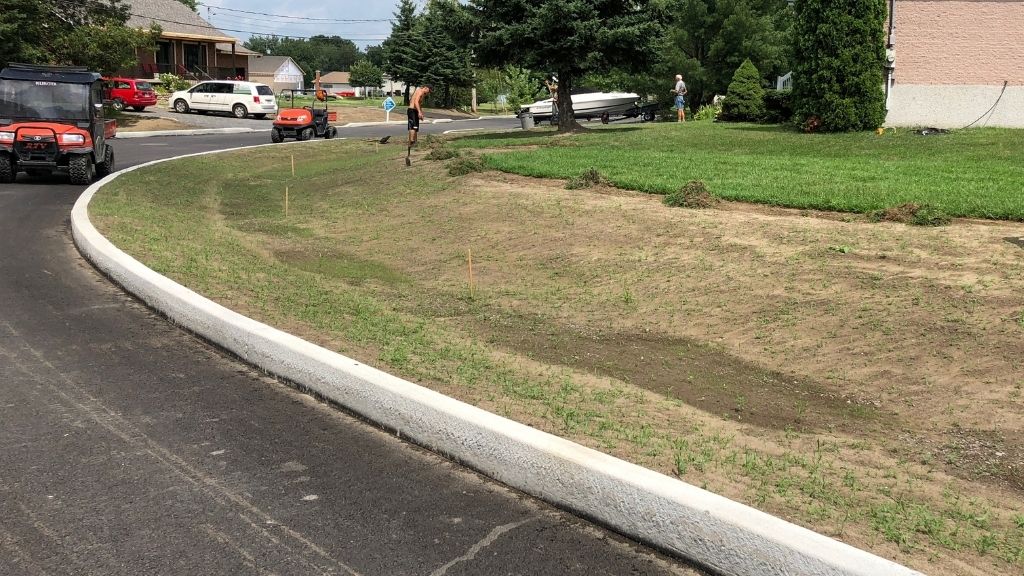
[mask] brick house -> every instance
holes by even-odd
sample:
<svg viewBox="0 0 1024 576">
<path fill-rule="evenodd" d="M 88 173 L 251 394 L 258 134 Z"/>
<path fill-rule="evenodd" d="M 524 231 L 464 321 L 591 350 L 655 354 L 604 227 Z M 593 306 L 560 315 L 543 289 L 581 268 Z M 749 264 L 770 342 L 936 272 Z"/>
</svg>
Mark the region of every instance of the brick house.
<svg viewBox="0 0 1024 576">
<path fill-rule="evenodd" d="M 1024 128 L 1024 2 L 1017 0 L 890 0 L 891 21 L 888 27 L 887 42 L 892 65 L 887 86 L 888 126 L 931 126 L 943 128 L 962 128 L 977 120 L 976 126 L 996 126 Z"/>
<path fill-rule="evenodd" d="M 124 75 L 139 78 L 156 78 L 159 73 L 172 73 L 192 80 L 248 78 L 249 58 L 258 54 L 243 47 L 238 39 L 223 33 L 179 1 L 175 0 L 127 0 L 132 13 L 126 25 L 134 28 L 149 29 L 152 23 L 159 25 L 162 31 L 155 53 L 139 53 L 139 65 L 133 70 L 121 71 Z"/>
</svg>

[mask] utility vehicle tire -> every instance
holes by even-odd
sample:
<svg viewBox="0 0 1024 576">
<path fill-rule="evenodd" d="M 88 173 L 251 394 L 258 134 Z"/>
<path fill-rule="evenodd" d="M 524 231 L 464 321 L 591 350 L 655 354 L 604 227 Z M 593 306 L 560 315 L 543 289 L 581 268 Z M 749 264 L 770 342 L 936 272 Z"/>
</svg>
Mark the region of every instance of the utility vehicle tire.
<svg viewBox="0 0 1024 576">
<path fill-rule="evenodd" d="M 70 157 L 68 168 L 71 183 L 78 185 L 87 185 L 91 183 L 95 176 L 95 166 L 89 154 L 81 154 Z"/>
<path fill-rule="evenodd" d="M 104 161 L 96 165 L 96 173 L 100 178 L 107 176 L 115 171 L 115 160 L 113 148 L 109 145 L 105 145 Z"/>
<path fill-rule="evenodd" d="M 277 128 L 273 128 L 271 131 L 271 139 L 273 143 L 281 143 L 284 139 L 283 134 L 281 130 Z"/>
<path fill-rule="evenodd" d="M 119 98 L 112 100 L 110 105 L 113 110 L 119 112 L 123 111 L 125 107 L 124 101 Z"/>
<path fill-rule="evenodd" d="M 244 119 L 248 114 L 248 110 L 243 104 L 237 104 L 232 108 L 232 112 L 235 117 L 239 119 Z"/>
<path fill-rule="evenodd" d="M 315 129 L 311 128 L 306 128 L 300 131 L 299 134 L 298 139 L 303 141 L 307 141 L 312 139 L 315 134 Z"/>
<path fill-rule="evenodd" d="M 267 116 L 267 114 L 261 113 L 258 114 L 253 114 L 253 118 L 262 120 L 263 118 L 264 120 Z"/>
<path fill-rule="evenodd" d="M 11 157 L 4 153 L 0 153 L 0 183 L 12 183 L 15 181 L 17 172 L 16 173 L 15 165 Z"/>
<path fill-rule="evenodd" d="M 176 112 L 184 114 L 188 113 L 190 110 L 188 103 L 184 99 L 179 99 L 174 102 L 174 108 Z"/>
<path fill-rule="evenodd" d="M 137 112 L 143 112 L 145 109 L 145 107 L 143 106 L 132 106 L 131 109 Z"/>
<path fill-rule="evenodd" d="M 324 135 L 325 139 L 332 139 L 336 137 L 337 135 L 337 129 L 333 126 L 329 126 Z"/>
</svg>

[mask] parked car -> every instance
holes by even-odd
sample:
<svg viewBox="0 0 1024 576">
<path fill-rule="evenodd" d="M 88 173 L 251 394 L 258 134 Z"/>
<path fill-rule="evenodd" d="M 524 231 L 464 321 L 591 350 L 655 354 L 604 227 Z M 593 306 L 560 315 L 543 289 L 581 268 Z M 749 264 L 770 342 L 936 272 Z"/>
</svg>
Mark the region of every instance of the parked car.
<svg viewBox="0 0 1024 576">
<path fill-rule="evenodd" d="M 104 78 L 105 90 L 105 98 L 110 101 L 110 105 L 114 110 L 119 111 L 129 107 L 136 111 L 142 111 L 147 107 L 156 105 L 157 97 L 152 85 L 147 81 L 128 78 Z"/>
<path fill-rule="evenodd" d="M 200 83 L 185 91 L 174 92 L 169 99 L 170 106 L 179 113 L 187 113 L 193 110 L 203 112 L 228 112 L 239 118 L 250 116 L 260 119 L 265 118 L 268 114 L 277 115 L 278 107 L 273 90 L 268 85 L 244 81 L 208 81 Z"/>
</svg>

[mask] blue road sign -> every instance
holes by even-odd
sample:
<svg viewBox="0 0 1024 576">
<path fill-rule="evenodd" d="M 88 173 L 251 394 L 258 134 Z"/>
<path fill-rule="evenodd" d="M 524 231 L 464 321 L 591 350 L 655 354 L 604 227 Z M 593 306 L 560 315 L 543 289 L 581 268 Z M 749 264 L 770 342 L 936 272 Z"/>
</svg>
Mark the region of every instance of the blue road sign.
<svg viewBox="0 0 1024 576">
<path fill-rule="evenodd" d="M 383 103 L 383 107 L 387 113 L 396 107 L 396 103 L 394 101 L 391 97 L 387 97 Z"/>
</svg>

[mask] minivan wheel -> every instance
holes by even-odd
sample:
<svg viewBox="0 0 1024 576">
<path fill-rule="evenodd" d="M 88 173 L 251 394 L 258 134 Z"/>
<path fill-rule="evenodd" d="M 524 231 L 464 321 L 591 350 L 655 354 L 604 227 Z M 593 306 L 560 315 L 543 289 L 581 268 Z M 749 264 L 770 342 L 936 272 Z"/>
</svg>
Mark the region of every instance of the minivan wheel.
<svg viewBox="0 0 1024 576">
<path fill-rule="evenodd" d="M 116 111 L 119 112 L 123 111 L 125 107 L 124 101 L 118 98 L 111 101 L 111 108 Z"/>
<path fill-rule="evenodd" d="M 143 106 L 132 106 L 131 109 L 137 112 L 143 112 L 145 109 L 145 107 Z"/>
<path fill-rule="evenodd" d="M 189 106 L 187 102 L 182 99 L 177 99 L 174 104 L 174 109 L 179 113 L 185 114 L 189 112 Z"/>
<path fill-rule="evenodd" d="M 247 108 L 241 104 L 237 104 L 231 109 L 235 117 L 241 119 L 245 118 L 247 116 L 248 112 Z"/>
</svg>

